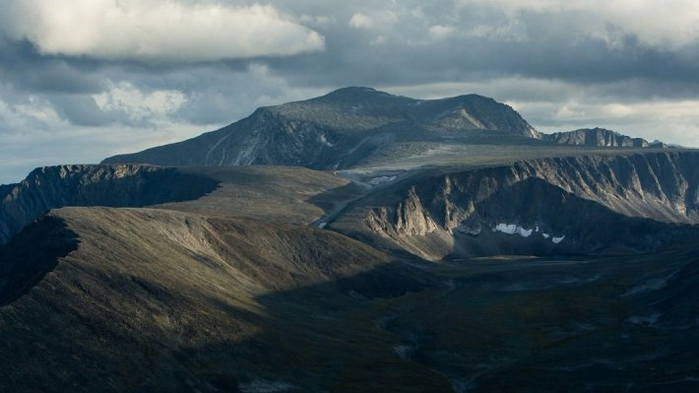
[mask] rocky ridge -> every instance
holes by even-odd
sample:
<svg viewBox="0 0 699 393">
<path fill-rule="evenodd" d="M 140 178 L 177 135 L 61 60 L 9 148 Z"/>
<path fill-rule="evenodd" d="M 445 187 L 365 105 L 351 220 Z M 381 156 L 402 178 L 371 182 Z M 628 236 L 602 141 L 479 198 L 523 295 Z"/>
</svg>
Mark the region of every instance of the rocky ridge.
<svg viewBox="0 0 699 393">
<path fill-rule="evenodd" d="M 0 244 L 5 243 L 25 226 L 52 209 L 67 206 L 89 206 L 138 207 L 161 203 L 195 199 L 211 191 L 217 187 L 218 182 L 205 176 L 184 173 L 171 168 L 137 165 L 116 165 L 112 166 L 92 165 L 63 165 L 59 166 L 38 168 L 32 172 L 19 184 L 5 186 L 0 192 Z"/>
<path fill-rule="evenodd" d="M 644 148 L 651 147 L 659 147 L 663 148 L 668 147 L 660 142 L 654 142 L 650 143 L 642 138 L 633 138 L 608 129 L 598 128 L 581 129 L 565 132 L 558 132 L 551 134 L 544 134 L 543 139 L 562 144 L 581 146 L 614 147 Z"/>
<path fill-rule="evenodd" d="M 699 154 L 692 152 L 667 152 L 608 156 L 590 156 L 537 159 L 484 168 L 460 170 L 405 179 L 391 190 L 393 202 L 385 197 L 361 201 L 332 224 L 339 230 L 352 231 L 350 221 L 364 216 L 365 230 L 391 240 L 427 259 L 441 259 L 454 252 L 463 255 L 491 255 L 506 252 L 534 252 L 527 244 L 536 239 L 538 252 L 594 252 L 603 248 L 624 247 L 639 251 L 657 249 L 664 242 L 658 234 L 662 230 L 672 231 L 678 227 L 677 237 L 667 242 L 681 241 L 691 226 L 699 221 L 699 174 L 695 170 L 699 165 Z M 488 238 L 496 235 L 510 243 L 522 243 L 519 248 L 514 245 L 505 247 L 501 242 Z M 618 231 L 619 227 L 627 227 L 636 237 Z M 650 243 L 638 241 L 647 238 Z"/>
</svg>

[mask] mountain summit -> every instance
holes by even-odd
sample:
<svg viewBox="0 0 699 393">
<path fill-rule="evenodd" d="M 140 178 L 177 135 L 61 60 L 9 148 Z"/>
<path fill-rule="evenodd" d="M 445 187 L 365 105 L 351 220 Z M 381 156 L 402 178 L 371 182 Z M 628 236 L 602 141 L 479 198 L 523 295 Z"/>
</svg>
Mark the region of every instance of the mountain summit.
<svg viewBox="0 0 699 393">
<path fill-rule="evenodd" d="M 149 149 L 139 153 L 116 156 L 106 159 L 103 163 L 145 163 L 161 165 L 250 165 L 254 164 L 297 165 L 318 169 L 345 168 L 362 161 L 390 146 L 403 143 L 431 143 L 468 137 L 485 131 L 515 138 L 538 138 L 540 134 L 513 109 L 490 98 L 476 95 L 467 95 L 435 100 L 420 100 L 390 94 L 365 87 L 347 87 L 313 99 L 258 109 L 248 117 L 223 128 L 182 142 Z"/>
</svg>

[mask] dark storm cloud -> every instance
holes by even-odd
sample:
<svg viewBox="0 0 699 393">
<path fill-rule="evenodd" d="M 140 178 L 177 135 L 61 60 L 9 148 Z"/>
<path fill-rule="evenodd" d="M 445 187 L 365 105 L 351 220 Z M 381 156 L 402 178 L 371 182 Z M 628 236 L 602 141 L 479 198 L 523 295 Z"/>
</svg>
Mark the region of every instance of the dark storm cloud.
<svg viewBox="0 0 699 393">
<path fill-rule="evenodd" d="M 93 97 L 89 95 L 65 94 L 51 95 L 49 99 L 58 113 L 74 125 L 83 126 L 101 126 L 111 123 L 113 120 L 98 107 Z"/>
<path fill-rule="evenodd" d="M 99 63 L 92 60 L 42 56 L 38 54 L 33 46 L 27 41 L 12 42 L 5 40 L 0 40 L 0 77 L 2 81 L 13 85 L 16 89 L 33 92 L 84 93 L 96 93 L 104 90 L 106 86 L 104 75 L 99 74 Z"/>
</svg>

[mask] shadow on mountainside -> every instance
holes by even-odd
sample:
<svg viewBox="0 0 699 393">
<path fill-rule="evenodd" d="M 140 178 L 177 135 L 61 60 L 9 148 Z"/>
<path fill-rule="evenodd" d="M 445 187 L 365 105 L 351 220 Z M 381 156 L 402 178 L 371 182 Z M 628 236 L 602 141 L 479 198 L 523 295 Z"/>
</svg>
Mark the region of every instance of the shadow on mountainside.
<svg viewBox="0 0 699 393">
<path fill-rule="evenodd" d="M 687 252 L 588 260 L 476 261 L 415 267 L 393 261 L 350 276 L 331 275 L 326 281 L 253 295 L 236 291 L 241 282 L 215 283 L 203 270 L 210 261 L 202 257 L 186 277 L 168 274 L 178 268 L 176 260 L 161 264 L 136 254 L 131 262 L 105 258 L 114 268 L 80 262 L 75 252 L 47 276 L 56 259 L 31 262 L 8 282 L 35 284 L 20 286 L 0 309 L 0 361 L 0 391 L 41 392 L 318 392 L 605 391 L 694 391 L 699 343 L 696 329 L 697 253 Z M 12 242 L 17 252 L 3 248 L 3 266 L 18 267 L 40 244 L 44 255 L 66 255 L 79 241 L 61 222 L 48 215 L 44 225 L 30 227 Z M 306 261 L 303 266 L 327 266 Z M 172 279 L 182 280 L 169 288 Z"/>
<path fill-rule="evenodd" d="M 185 173 L 175 168 L 164 168 L 148 166 L 137 166 L 74 165 L 39 168 L 33 171 L 23 182 L 11 186 L 11 190 L 6 190 L 7 195 L 0 202 L 0 244 L 7 242 L 25 227 L 52 209 L 70 206 L 142 207 L 171 202 L 177 202 L 197 199 L 217 189 L 221 183 L 204 175 Z M 119 171 L 131 171 L 125 174 Z"/>
<path fill-rule="evenodd" d="M 66 228 L 66 224 L 59 218 L 51 216 L 45 216 L 39 220 L 41 224 L 31 226 L 22 231 L 9 243 L 0 247 L 0 307 L 7 305 L 22 296 L 43 279 L 45 275 L 56 267 L 59 258 L 63 257 L 76 250 L 78 246 L 77 235 Z"/>
</svg>

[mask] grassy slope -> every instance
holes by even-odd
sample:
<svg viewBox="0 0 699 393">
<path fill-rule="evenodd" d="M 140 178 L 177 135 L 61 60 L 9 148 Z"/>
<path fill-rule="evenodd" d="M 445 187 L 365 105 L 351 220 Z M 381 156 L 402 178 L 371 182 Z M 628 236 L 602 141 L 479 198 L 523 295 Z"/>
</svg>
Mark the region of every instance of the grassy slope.
<svg viewBox="0 0 699 393">
<path fill-rule="evenodd" d="M 190 201 L 163 204 L 158 206 L 167 209 L 221 216 L 246 217 L 270 221 L 300 224 L 307 224 L 318 218 L 327 210 L 346 199 L 353 197 L 356 192 L 347 180 L 327 172 L 316 171 L 300 167 L 247 166 L 249 167 L 219 167 L 179 168 L 180 171 L 207 176 L 220 182 L 218 189 L 201 198 Z"/>
<path fill-rule="evenodd" d="M 610 391 L 632 386 L 631 391 L 692 391 L 696 386 L 696 303 L 694 299 L 697 254 L 685 251 L 643 256 L 568 260 L 473 260 L 421 267 L 421 272 L 393 262 L 389 257 L 339 234 L 305 227 L 245 219 L 208 218 L 194 214 L 157 209 L 67 208 L 53 212 L 52 217 L 64 222 L 68 236 L 48 237 L 34 226 L 17 238 L 31 251 L 43 249 L 42 239 L 78 241 L 77 250 L 56 260 L 56 265 L 29 292 L 0 309 L 0 362 L 4 365 L 0 391 L 263 391 L 264 386 L 295 387 L 297 391 L 361 392 L 520 391 Z"/>
<path fill-rule="evenodd" d="M 257 378 L 281 380 L 307 391 L 352 391 L 351 386 L 375 387 L 379 391 L 445 391 L 447 381 L 423 366 L 406 363 L 390 350 L 391 335 L 376 329 L 374 322 L 366 312 L 374 296 L 391 296 L 434 284 L 402 265 L 394 265 L 387 256 L 333 232 L 240 219 L 205 218 L 187 213 L 147 209 L 70 208 L 54 211 L 52 217 L 66 221 L 66 230 L 78 235 L 78 250 L 58 259 L 55 267 L 25 295 L 0 309 L 0 354 L 4 375 L 0 380 L 0 390 L 41 391 L 215 391 L 255 385 Z M 31 229 L 17 239 L 42 248 L 41 239 L 32 238 Z"/>
</svg>

